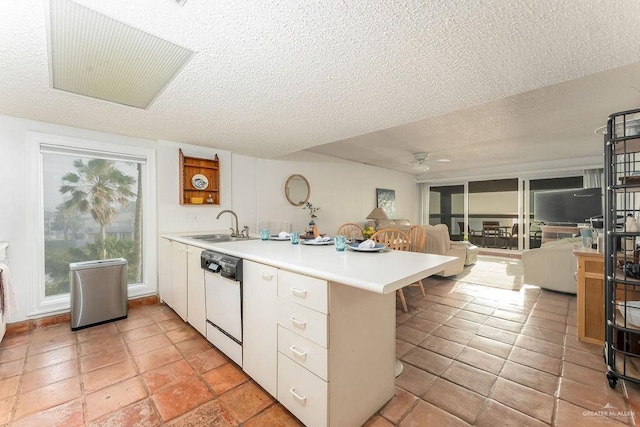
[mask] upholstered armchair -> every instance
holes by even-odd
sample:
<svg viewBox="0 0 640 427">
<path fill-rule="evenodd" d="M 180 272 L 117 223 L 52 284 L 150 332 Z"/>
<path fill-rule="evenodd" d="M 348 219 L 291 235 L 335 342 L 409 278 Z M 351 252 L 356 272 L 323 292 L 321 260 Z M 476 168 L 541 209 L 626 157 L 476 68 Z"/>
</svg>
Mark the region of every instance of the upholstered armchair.
<svg viewBox="0 0 640 427">
<path fill-rule="evenodd" d="M 426 253 L 451 256 L 458 258 L 457 262 L 451 265 L 444 270 L 439 275 L 447 277 L 461 273 L 464 268 L 467 251 L 467 246 L 466 242 L 451 242 L 448 227 L 444 224 L 438 224 L 434 226 L 430 225 L 423 225 L 427 232 L 427 238 L 425 250 Z"/>
<path fill-rule="evenodd" d="M 524 283 L 541 287 L 542 288 L 567 293 L 576 294 L 577 290 L 577 281 L 576 277 L 577 267 L 577 261 L 573 253 L 574 247 L 581 245 L 581 238 L 570 238 L 547 243 L 540 248 L 525 250 L 522 254 L 522 262 L 524 273 Z"/>
<path fill-rule="evenodd" d="M 382 219 L 376 221 L 376 231 L 388 228 L 398 229 L 406 233 L 412 226 L 411 222 L 407 219 Z"/>
</svg>

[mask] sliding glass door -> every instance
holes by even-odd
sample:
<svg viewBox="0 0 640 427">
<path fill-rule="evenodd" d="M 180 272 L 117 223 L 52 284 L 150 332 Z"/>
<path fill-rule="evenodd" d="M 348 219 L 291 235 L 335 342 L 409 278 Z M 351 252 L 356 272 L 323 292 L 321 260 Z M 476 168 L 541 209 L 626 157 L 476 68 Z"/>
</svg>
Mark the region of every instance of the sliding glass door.
<svg viewBox="0 0 640 427">
<path fill-rule="evenodd" d="M 541 245 L 541 225 L 534 217 L 534 194 L 539 191 L 583 188 L 583 175 L 548 178 L 514 178 L 470 181 L 462 184 L 442 185 L 429 186 L 429 224 L 447 224 L 452 240 L 468 240 L 475 245 L 486 248 L 509 250 L 536 248 Z"/>
<path fill-rule="evenodd" d="M 471 228 L 471 242 L 482 247 L 494 248 L 517 249 L 518 245 L 517 235 L 518 227 L 518 178 L 478 181 L 469 181 L 469 224 Z"/>
<path fill-rule="evenodd" d="M 464 238 L 462 224 L 464 221 L 464 185 L 449 185 L 447 186 L 436 186 L 430 187 L 429 202 L 429 224 L 433 225 L 438 224 L 447 224 L 452 240 L 461 240 Z"/>
</svg>

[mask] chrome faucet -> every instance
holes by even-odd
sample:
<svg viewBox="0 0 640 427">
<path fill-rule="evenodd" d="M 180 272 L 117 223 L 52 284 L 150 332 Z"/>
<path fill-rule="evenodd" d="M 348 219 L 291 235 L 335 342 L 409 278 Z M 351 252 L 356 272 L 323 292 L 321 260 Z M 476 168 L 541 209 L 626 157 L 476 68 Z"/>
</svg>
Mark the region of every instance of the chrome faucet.
<svg viewBox="0 0 640 427">
<path fill-rule="evenodd" d="M 223 210 L 217 215 L 216 219 L 219 219 L 222 214 L 225 213 L 229 213 L 233 215 L 235 219 L 235 230 L 234 228 L 230 228 L 231 232 L 231 237 L 249 238 L 249 227 L 245 225 L 243 228 L 242 232 L 239 231 L 238 220 L 237 214 L 231 210 Z"/>
</svg>

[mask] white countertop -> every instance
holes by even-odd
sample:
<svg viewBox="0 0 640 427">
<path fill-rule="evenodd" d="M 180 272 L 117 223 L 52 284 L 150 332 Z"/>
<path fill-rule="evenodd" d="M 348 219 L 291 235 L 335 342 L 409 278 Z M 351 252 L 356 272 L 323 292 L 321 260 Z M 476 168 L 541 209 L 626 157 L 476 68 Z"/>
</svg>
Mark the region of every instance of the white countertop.
<svg viewBox="0 0 640 427">
<path fill-rule="evenodd" d="M 387 294 L 443 270 L 451 263 L 456 261 L 455 257 L 400 251 L 370 252 L 355 252 L 347 249 L 343 252 L 336 251 L 333 245 L 320 246 L 302 245 L 293 245 L 288 241 L 272 241 L 250 240 L 219 243 L 211 243 L 175 234 L 162 234 L 161 237 L 203 248 L 215 250 L 219 252 L 298 273 L 378 293 Z"/>
</svg>

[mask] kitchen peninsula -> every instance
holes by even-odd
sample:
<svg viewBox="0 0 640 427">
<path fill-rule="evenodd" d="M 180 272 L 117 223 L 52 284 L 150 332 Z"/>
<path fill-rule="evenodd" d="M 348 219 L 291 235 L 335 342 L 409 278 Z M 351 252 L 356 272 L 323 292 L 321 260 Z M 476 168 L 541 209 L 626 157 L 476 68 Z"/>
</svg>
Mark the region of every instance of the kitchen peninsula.
<svg viewBox="0 0 640 427">
<path fill-rule="evenodd" d="M 307 426 L 360 426 L 394 396 L 394 386 L 396 290 L 442 270 L 455 261 L 453 257 L 398 251 L 368 253 L 348 251 L 338 253 L 333 245 L 323 246 L 292 245 L 287 241 L 244 240 L 221 243 L 209 243 L 178 235 L 162 235 L 164 239 L 178 245 L 187 245 L 193 255 L 200 247 L 243 259 L 242 306 L 243 328 L 242 336 L 243 370 L 278 400 Z"/>
</svg>

